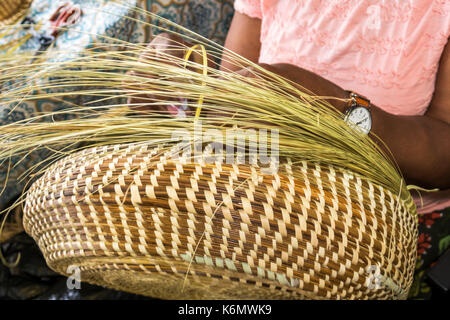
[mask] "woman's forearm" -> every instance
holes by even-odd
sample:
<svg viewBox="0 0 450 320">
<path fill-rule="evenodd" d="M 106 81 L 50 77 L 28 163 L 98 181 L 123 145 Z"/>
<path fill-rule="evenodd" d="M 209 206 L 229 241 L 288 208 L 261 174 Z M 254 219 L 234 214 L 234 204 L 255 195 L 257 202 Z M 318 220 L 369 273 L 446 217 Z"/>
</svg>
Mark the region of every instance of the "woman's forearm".
<svg viewBox="0 0 450 320">
<path fill-rule="evenodd" d="M 224 52 L 222 57 L 221 66 L 221 71 L 236 71 L 244 67 L 243 65 L 236 65 L 234 61 L 236 60 L 230 52 L 231 51 L 255 63 L 258 62 L 261 44 L 260 39 L 261 20 L 247 16 L 236 11 L 229 30 L 225 44 L 225 48 L 228 48 Z"/>
<path fill-rule="evenodd" d="M 427 116 L 399 116 L 388 113 L 376 106 L 371 105 L 372 121 L 371 137 L 378 143 L 377 135 L 385 143 L 388 149 L 382 144 L 379 144 L 387 154 L 392 153 L 393 158 L 398 164 L 408 183 L 416 184 L 424 187 L 435 188 L 450 188 L 450 124 Z M 295 81 L 320 96 L 331 96 L 341 98 L 348 98 L 348 92 L 331 82 L 309 71 L 304 70 L 299 73 L 300 77 Z M 328 101 L 344 114 L 347 108 L 347 104 L 339 100 Z"/>
<path fill-rule="evenodd" d="M 388 113 L 376 106 L 371 106 L 372 118 L 372 127 L 370 136 L 378 143 L 377 135 L 385 143 L 388 149 L 382 144 L 380 145 L 389 156 L 390 151 L 394 159 L 398 164 L 408 183 L 416 184 L 423 187 L 438 188 L 450 188 L 450 124 L 427 116 L 399 116 Z M 300 74 L 300 78 L 295 81 L 320 96 L 331 96 L 341 98 L 348 98 L 348 92 L 331 82 L 309 71 L 303 70 Z M 328 101 L 344 114 L 347 108 L 347 104 L 338 100 Z"/>
</svg>

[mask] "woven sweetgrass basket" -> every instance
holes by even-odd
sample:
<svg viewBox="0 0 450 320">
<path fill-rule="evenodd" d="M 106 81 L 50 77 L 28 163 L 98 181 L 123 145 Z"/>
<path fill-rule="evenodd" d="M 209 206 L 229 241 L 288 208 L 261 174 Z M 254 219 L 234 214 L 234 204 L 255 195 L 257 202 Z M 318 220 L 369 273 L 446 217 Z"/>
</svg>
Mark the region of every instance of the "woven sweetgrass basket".
<svg viewBox="0 0 450 320">
<path fill-rule="evenodd" d="M 25 15 L 26 11 L 30 6 L 33 0 L 0 0 L 0 26 L 9 24 L 15 22 Z"/>
<path fill-rule="evenodd" d="M 246 165 L 209 164 L 204 162 L 191 163 L 183 159 L 173 160 L 166 154 L 144 146 L 119 145 L 84 150 L 68 157 L 53 165 L 29 190 L 24 211 L 24 229 L 36 240 L 49 266 L 59 273 L 67 274 L 70 266 L 80 267 L 82 281 L 153 297 L 175 299 L 322 299 L 406 299 L 412 281 L 416 256 L 417 224 L 414 206 L 410 197 L 403 199 L 355 174 L 337 168 L 304 162 L 296 165 L 284 160 L 276 175 L 263 175 L 258 167 Z"/>
</svg>

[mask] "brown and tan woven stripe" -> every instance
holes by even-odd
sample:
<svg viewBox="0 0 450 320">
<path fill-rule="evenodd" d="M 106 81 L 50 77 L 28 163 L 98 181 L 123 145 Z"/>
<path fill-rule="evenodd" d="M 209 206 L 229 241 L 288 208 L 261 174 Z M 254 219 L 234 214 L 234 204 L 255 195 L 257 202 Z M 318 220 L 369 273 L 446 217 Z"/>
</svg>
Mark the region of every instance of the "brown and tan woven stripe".
<svg viewBox="0 0 450 320">
<path fill-rule="evenodd" d="M 0 0 L 0 26 L 10 24 L 15 22 L 25 15 L 33 0 Z"/>
<path fill-rule="evenodd" d="M 356 175 L 338 168 L 304 162 L 294 165 L 288 160 L 284 161 L 276 175 L 263 175 L 258 167 L 246 165 L 209 164 L 201 161 L 191 163 L 185 159 L 171 160 L 169 154 L 143 146 L 122 145 L 84 150 L 54 164 L 29 190 L 24 213 L 24 228 L 37 242 L 51 268 L 65 275 L 70 265 L 79 265 L 83 281 L 153 297 L 177 299 L 218 299 L 227 298 L 250 299 L 405 299 L 412 282 L 416 256 L 417 224 L 414 206 L 410 198 L 404 199 Z M 370 266 L 378 268 L 383 279 L 379 286 L 372 286 Z"/>
</svg>

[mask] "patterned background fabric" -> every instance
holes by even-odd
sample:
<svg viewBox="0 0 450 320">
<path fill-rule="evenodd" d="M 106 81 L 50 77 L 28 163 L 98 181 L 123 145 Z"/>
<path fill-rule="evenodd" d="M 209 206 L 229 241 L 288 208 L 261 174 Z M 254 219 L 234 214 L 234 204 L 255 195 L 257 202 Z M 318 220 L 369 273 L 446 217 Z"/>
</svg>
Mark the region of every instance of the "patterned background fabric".
<svg viewBox="0 0 450 320">
<path fill-rule="evenodd" d="M 179 24 L 211 40 L 220 44 L 224 43 L 229 26 L 234 12 L 233 6 L 234 0 L 148 0 L 150 11 Z M 153 29 L 153 34 L 157 34 L 161 31 Z M 157 21 L 156 25 L 160 25 Z"/>
<path fill-rule="evenodd" d="M 427 276 L 427 272 L 435 265 L 440 256 L 450 249 L 450 208 L 419 216 L 419 235 L 417 251 L 418 259 L 417 257 L 416 269 L 414 277 L 414 281 L 409 293 L 409 299 L 430 299 L 439 294 L 443 295 L 442 289 L 436 287 Z"/>
<path fill-rule="evenodd" d="M 122 17 L 130 12 L 127 8 L 112 4 L 108 1 L 88 0 L 73 0 L 83 8 L 82 20 L 67 31 L 60 34 L 55 41 L 54 48 L 58 50 L 66 50 L 70 47 L 70 52 L 61 53 L 54 59 L 65 61 L 76 58 L 86 47 L 111 41 L 100 35 L 125 40 L 132 40 L 136 41 L 142 38 L 142 34 L 138 32 L 132 33 L 133 26 L 130 20 L 126 20 Z M 4 101 L 0 101 L 0 124 L 6 124 L 32 117 L 42 112 L 57 111 L 66 108 L 71 104 L 82 105 L 94 98 L 84 96 L 65 97 L 63 103 L 59 100 L 50 98 L 27 102 L 9 104 Z M 0 197 L 0 209 L 4 209 L 21 194 L 25 186 L 25 181 L 19 181 L 20 176 L 29 168 L 50 156 L 48 151 L 34 152 L 18 164 L 20 157 L 13 157 L 10 164 L 5 163 L 0 166 L 0 180 L 3 185 L 9 170 L 9 182 Z M 33 18 L 36 22 L 47 21 L 59 5 L 65 2 L 42 0 L 35 0 L 32 5 L 28 16 Z M 28 52 L 32 53 L 40 47 L 37 37 L 33 37 L 22 45 L 15 53 Z M 0 39 L 0 46 L 6 43 L 11 42 L 24 36 L 29 31 L 23 30 L 19 31 Z M 14 87 L 15 82 L 1 84 L 0 90 L 6 90 L 10 87 Z M 49 34 L 48 23 L 39 32 Z M 124 4 L 135 5 L 135 0 L 125 0 Z M 68 118 L 72 115 L 64 114 L 63 118 Z M 9 168 L 9 164 L 16 165 L 13 169 Z M 55 90 L 44 90 L 50 92 Z M 19 79 L 19 81 L 27 79 Z"/>
</svg>

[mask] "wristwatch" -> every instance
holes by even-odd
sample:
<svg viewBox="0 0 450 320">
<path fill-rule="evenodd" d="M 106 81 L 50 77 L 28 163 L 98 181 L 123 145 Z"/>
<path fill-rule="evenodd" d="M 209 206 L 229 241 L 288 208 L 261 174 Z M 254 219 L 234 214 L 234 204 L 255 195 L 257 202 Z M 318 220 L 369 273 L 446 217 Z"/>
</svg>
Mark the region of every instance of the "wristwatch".
<svg viewBox="0 0 450 320">
<path fill-rule="evenodd" d="M 372 126 L 372 119 L 370 107 L 370 100 L 364 97 L 353 92 L 349 92 L 350 100 L 349 106 L 344 113 L 344 121 L 349 125 L 357 130 L 363 134 L 367 135 L 370 131 Z"/>
</svg>

